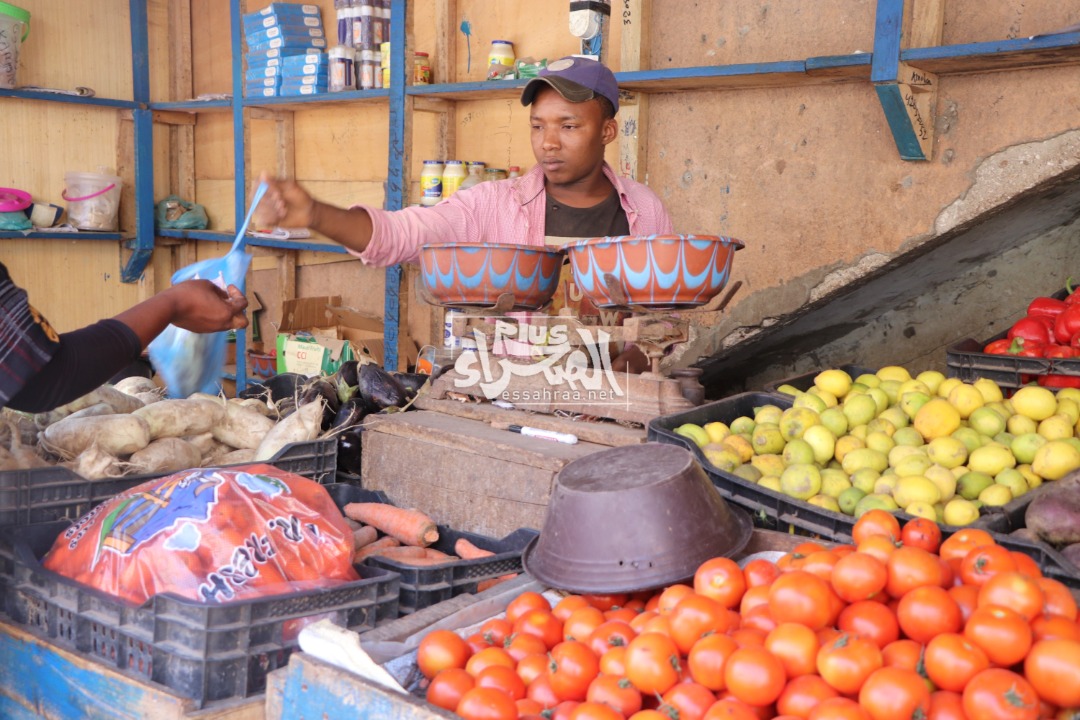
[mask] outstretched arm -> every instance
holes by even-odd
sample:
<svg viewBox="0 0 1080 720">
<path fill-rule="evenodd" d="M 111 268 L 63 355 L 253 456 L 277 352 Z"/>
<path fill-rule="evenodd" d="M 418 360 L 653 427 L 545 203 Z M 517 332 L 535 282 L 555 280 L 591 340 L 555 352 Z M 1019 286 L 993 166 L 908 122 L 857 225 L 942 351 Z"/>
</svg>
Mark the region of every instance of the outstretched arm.
<svg viewBox="0 0 1080 720">
<path fill-rule="evenodd" d="M 358 253 L 366 249 L 372 237 L 373 227 L 371 219 L 367 212 L 361 208 L 345 209 L 315 200 L 295 181 L 288 179 L 272 179 L 264 173 L 259 182 L 266 182 L 268 186 L 266 194 L 257 207 L 254 218 L 257 227 L 303 227 L 315 230 L 347 248 Z"/>
</svg>

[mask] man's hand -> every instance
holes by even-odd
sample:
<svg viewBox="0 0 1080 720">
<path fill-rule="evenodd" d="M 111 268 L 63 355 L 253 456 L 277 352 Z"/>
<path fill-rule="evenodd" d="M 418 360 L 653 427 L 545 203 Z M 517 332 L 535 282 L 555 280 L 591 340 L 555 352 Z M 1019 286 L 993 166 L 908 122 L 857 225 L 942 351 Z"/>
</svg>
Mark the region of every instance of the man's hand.
<svg viewBox="0 0 1080 720">
<path fill-rule="evenodd" d="M 173 313 L 172 324 L 192 332 L 203 333 L 245 328 L 249 322 L 244 312 L 248 304 L 243 294 L 234 286 L 230 285 L 226 292 L 208 280 L 190 280 L 178 284 L 160 294 L 170 296 L 173 302 Z"/>
<path fill-rule="evenodd" d="M 292 179 L 272 179 L 264 172 L 260 178 L 260 182 L 266 182 L 268 187 L 266 193 L 256 209 L 253 218 L 256 228 L 267 229 L 275 227 L 306 228 L 312 227 L 315 221 L 316 201 Z"/>
</svg>

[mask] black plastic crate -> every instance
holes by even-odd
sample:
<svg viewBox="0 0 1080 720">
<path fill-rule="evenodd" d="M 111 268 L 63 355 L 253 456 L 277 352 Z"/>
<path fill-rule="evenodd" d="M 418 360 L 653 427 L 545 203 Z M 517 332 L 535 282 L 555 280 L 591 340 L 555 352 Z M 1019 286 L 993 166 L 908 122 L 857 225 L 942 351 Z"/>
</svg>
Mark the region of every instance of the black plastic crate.
<svg viewBox="0 0 1080 720">
<path fill-rule="evenodd" d="M 649 423 L 647 440 L 683 446 L 693 453 L 723 497 L 750 512 L 756 526 L 786 532 L 792 529 L 801 534 L 816 536 L 839 542 L 850 542 L 855 518 L 841 513 L 833 512 L 758 485 L 716 467 L 706 459 L 700 448 L 691 440 L 675 433 L 674 429 L 685 423 L 700 425 L 715 421 L 728 423 L 741 416 L 753 416 L 755 408 L 770 404 L 786 409 L 793 405 L 791 396 L 752 392 L 740 394 L 676 414 L 656 418 Z M 977 527 L 996 533 L 1006 531 L 1007 525 L 1004 514 L 997 512 L 987 512 L 968 527 Z M 902 522 L 912 517 L 902 512 L 895 512 Z"/>
<path fill-rule="evenodd" d="M 23 525 L 62 519 L 76 519 L 87 513 L 96 505 L 148 480 L 163 476 L 170 473 L 149 474 L 106 480 L 89 480 L 64 467 L 50 467 L 0 472 L 0 525 Z M 288 444 L 265 463 L 286 471 L 323 483 L 333 482 L 336 474 L 337 442 L 335 438 Z"/>
<path fill-rule="evenodd" d="M 501 539 L 456 530 L 444 525 L 438 525 L 439 539 L 432 548 L 453 555 L 455 542 L 462 537 L 480 548 L 493 552 L 493 556 L 470 560 L 454 559 L 438 565 L 420 567 L 377 556 L 366 559 L 365 564 L 390 570 L 400 575 L 399 613 L 406 615 L 464 593 L 475 593 L 480 582 L 523 571 L 521 556 L 527 544 L 540 533 L 531 529 L 519 529 Z M 340 508 L 351 502 L 389 502 L 383 493 L 363 489 L 353 485 L 339 483 L 325 486 Z"/>
<path fill-rule="evenodd" d="M 787 396 L 777 388 L 783 385 L 788 385 L 805 392 L 814 386 L 814 380 L 819 373 L 828 368 L 798 375 L 763 385 L 764 392 Z M 853 380 L 862 374 L 875 374 L 875 370 L 852 364 L 845 364 L 836 368 L 846 372 Z"/>
<path fill-rule="evenodd" d="M 31 627 L 59 646 L 87 653 L 102 662 L 167 687 L 194 700 L 197 707 L 220 700 L 263 693 L 268 673 L 286 664 L 290 654 L 298 648 L 297 634 L 307 623 L 327 618 L 358 632 L 397 618 L 398 575 L 374 566 L 356 566 L 361 579 L 332 587 L 227 603 L 204 603 L 168 594 L 156 595 L 140 606 L 134 606 L 46 569 L 39 562 L 69 523 L 60 521 L 6 529 L 14 548 L 15 577 L 7 597 L 7 612 L 16 623 Z"/>
</svg>

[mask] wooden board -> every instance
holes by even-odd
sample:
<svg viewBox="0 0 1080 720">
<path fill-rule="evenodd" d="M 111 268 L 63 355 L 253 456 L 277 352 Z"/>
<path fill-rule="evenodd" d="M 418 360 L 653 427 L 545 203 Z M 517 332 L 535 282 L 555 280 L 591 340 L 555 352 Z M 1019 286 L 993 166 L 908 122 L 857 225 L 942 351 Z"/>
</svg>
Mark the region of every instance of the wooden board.
<svg viewBox="0 0 1080 720">
<path fill-rule="evenodd" d="M 263 696 L 232 701 L 200 711 L 193 710 L 194 702 L 159 685 L 151 684 L 113 669 L 84 654 L 61 649 L 35 634 L 7 622 L 0 621 L 0 717 L 16 720 L 46 719 L 51 720 L 146 720 L 181 720 L 187 718 L 206 720 L 260 720 L 265 717 Z"/>
</svg>

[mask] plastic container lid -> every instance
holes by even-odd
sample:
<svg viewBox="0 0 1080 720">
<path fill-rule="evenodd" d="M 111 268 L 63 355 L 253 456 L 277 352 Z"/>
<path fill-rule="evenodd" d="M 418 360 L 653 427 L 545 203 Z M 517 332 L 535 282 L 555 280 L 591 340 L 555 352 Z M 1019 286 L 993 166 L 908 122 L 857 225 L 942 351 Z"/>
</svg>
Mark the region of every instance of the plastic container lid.
<svg viewBox="0 0 1080 720">
<path fill-rule="evenodd" d="M 414 54 L 416 58 L 428 58 L 430 53 L 417 51 Z"/>
<path fill-rule="evenodd" d="M 28 207 L 32 204 L 32 198 L 30 194 L 18 189 L 8 188 L 0 188 L 0 212 L 14 212 L 22 210 Z"/>
<path fill-rule="evenodd" d="M 25 41 L 29 34 L 30 30 L 30 23 L 31 15 L 29 11 L 14 5 L 4 2 L 0 2 L 0 14 L 5 14 L 16 19 L 24 24 L 24 30 L 21 40 Z"/>
<path fill-rule="evenodd" d="M 510 41 L 504 40 L 492 40 L 492 44 L 503 44 L 511 46 L 514 44 Z"/>
</svg>

